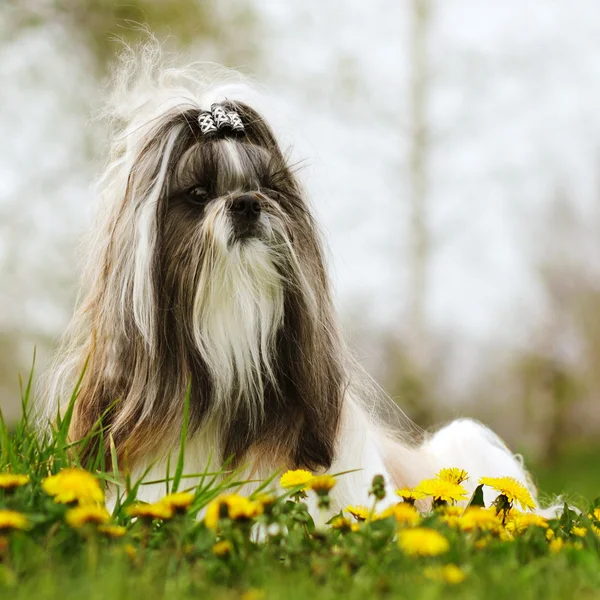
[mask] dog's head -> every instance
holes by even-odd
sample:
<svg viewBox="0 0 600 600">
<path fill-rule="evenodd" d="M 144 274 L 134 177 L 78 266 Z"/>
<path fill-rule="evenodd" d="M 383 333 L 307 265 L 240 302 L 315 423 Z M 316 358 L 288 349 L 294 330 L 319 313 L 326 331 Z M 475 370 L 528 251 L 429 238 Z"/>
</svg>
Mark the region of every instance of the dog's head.
<svg viewBox="0 0 600 600">
<path fill-rule="evenodd" d="M 122 455 L 132 460 L 149 451 L 157 452 L 177 437 L 188 383 L 190 387 L 190 434 L 210 428 L 215 433 L 222 456 L 241 460 L 249 450 L 267 451 L 283 463 L 314 468 L 330 466 L 346 382 L 320 242 L 315 224 L 295 175 L 264 118 L 246 103 L 224 99 L 208 105 L 187 95 L 182 100 L 157 103 L 153 114 L 133 113 L 120 132 L 113 159 L 100 184 L 105 209 L 94 234 L 82 304 L 74 320 L 62 363 L 71 368 L 89 355 L 89 362 L 76 406 L 72 435 L 78 439 L 88 434 L 99 417 Z"/>
</svg>

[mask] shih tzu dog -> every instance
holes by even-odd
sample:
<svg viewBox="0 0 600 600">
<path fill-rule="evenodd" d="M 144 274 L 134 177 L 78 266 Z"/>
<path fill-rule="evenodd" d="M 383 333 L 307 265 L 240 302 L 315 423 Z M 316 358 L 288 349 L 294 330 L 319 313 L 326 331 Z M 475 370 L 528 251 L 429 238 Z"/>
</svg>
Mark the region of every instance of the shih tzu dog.
<svg viewBox="0 0 600 600">
<path fill-rule="evenodd" d="M 491 431 L 472 421 L 460 419 L 416 444 L 379 417 L 380 396 L 350 356 L 340 335 L 317 225 L 296 175 L 265 118 L 247 102 L 234 98 L 228 88 L 211 88 L 193 69 L 154 68 L 134 62 L 120 78 L 111 112 L 116 127 L 109 163 L 99 183 L 99 210 L 87 252 L 78 307 L 57 356 L 46 393 L 47 420 L 56 415 L 57 399 L 67 402 L 82 372 L 69 434 L 74 442 L 101 430 L 80 448 L 84 465 L 98 450 L 99 436 L 104 436 L 105 464 L 111 465 L 110 441 L 116 451 L 119 468 L 150 481 L 164 479 L 169 459 L 172 465 L 179 450 L 186 393 L 189 397 L 189 421 L 185 455 L 186 488 L 195 484 L 192 475 L 223 467 L 240 469 L 240 477 L 258 481 L 281 469 L 304 468 L 316 472 L 346 473 L 333 491 L 333 511 L 349 503 L 366 502 L 373 475 L 383 474 L 390 489 L 414 485 L 443 467 L 456 466 L 468 470 L 474 488 L 480 475 L 515 477 L 530 486 L 523 466 Z M 139 497 L 151 501 L 164 494 L 164 482 L 140 486 Z"/>
</svg>

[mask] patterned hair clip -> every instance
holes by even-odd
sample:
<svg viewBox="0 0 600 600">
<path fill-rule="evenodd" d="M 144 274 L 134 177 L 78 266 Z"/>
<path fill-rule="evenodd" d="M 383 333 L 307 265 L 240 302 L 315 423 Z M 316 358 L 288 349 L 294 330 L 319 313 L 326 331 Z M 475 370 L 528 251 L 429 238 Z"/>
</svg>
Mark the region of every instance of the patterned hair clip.
<svg viewBox="0 0 600 600">
<path fill-rule="evenodd" d="M 212 112 L 204 111 L 199 114 L 198 119 L 201 134 L 205 135 L 210 134 L 217 132 L 217 127 L 213 119 Z"/>
<path fill-rule="evenodd" d="M 228 111 L 227 115 L 231 124 L 233 131 L 239 134 L 243 134 L 245 131 L 243 123 L 241 118 L 237 112 L 233 111 Z"/>
<path fill-rule="evenodd" d="M 211 111 L 214 122 L 216 126 L 219 130 L 228 130 L 232 128 L 232 125 L 229 118 L 228 114 L 223 107 L 219 104 L 214 103 L 211 107 Z"/>
</svg>

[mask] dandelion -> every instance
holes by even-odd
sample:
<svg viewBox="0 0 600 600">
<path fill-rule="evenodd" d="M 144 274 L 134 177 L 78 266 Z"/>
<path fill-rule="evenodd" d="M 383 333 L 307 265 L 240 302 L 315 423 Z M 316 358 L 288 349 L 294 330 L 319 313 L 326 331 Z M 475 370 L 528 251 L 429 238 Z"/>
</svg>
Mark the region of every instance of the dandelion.
<svg viewBox="0 0 600 600">
<path fill-rule="evenodd" d="M 366 521 L 369 517 L 370 511 L 367 507 L 360 505 L 348 505 L 344 510 L 348 512 L 358 521 Z"/>
<path fill-rule="evenodd" d="M 251 589 L 242 594 L 241 600 L 264 600 L 265 594 L 263 590 L 257 589 Z"/>
<path fill-rule="evenodd" d="M 221 518 L 228 518 L 234 520 L 249 520 L 262 514 L 264 509 L 261 503 L 236 494 L 229 494 L 218 497 L 208 505 L 204 521 L 207 527 L 213 530 L 217 528 L 218 523 Z"/>
<path fill-rule="evenodd" d="M 7 473 L 0 473 L 0 488 L 7 491 L 11 491 L 17 488 L 25 485 L 30 482 L 30 477 L 27 475 Z"/>
<path fill-rule="evenodd" d="M 104 493 L 97 479 L 90 472 L 77 468 L 69 468 L 61 470 L 58 474 L 50 476 L 43 480 L 42 485 L 43 490 L 49 495 L 53 497 L 55 502 L 67 504 L 77 502 L 80 504 L 102 504 L 104 500 Z"/>
<path fill-rule="evenodd" d="M 319 494 L 328 494 L 331 490 L 336 484 L 336 480 L 333 476 L 329 475 L 318 475 L 320 476 L 315 476 L 310 479 L 307 484 L 307 487 L 312 490 Z"/>
<path fill-rule="evenodd" d="M 126 544 L 123 548 L 123 550 L 130 560 L 134 561 L 136 559 L 137 555 L 137 551 L 135 547 L 131 544 Z"/>
<path fill-rule="evenodd" d="M 537 527 L 545 529 L 549 527 L 547 519 L 539 515 L 531 513 L 524 513 L 516 511 L 511 511 L 509 518 L 506 523 L 506 530 L 512 533 L 521 533 L 531 527 Z"/>
<path fill-rule="evenodd" d="M 413 488 L 409 488 L 405 487 L 405 488 L 398 489 L 395 493 L 400 497 L 401 497 L 404 502 L 414 505 L 415 501 L 423 498 L 426 496 L 422 492 L 417 490 Z"/>
<path fill-rule="evenodd" d="M 398 543 L 401 549 L 407 554 L 413 556 L 436 556 L 444 553 L 448 551 L 450 546 L 448 540 L 441 534 L 435 530 L 427 528 L 420 528 L 405 529 L 401 530 L 398 535 Z"/>
<path fill-rule="evenodd" d="M 87 504 L 69 509 L 65 515 L 65 520 L 68 525 L 73 528 L 78 529 L 89 523 L 100 525 L 101 524 L 105 524 L 109 521 L 110 517 L 106 507 L 92 504 Z"/>
<path fill-rule="evenodd" d="M 425 479 L 414 489 L 425 496 L 429 496 L 433 497 L 434 505 L 438 505 L 444 503 L 453 503 L 467 499 L 468 495 L 467 490 L 459 484 L 438 479 Z"/>
<path fill-rule="evenodd" d="M 100 525 L 97 530 L 108 537 L 115 538 L 119 538 L 125 536 L 127 531 L 126 527 L 121 526 L 117 525 L 107 524 L 109 525 Z"/>
<path fill-rule="evenodd" d="M 167 495 L 160 500 L 161 503 L 169 507 L 173 512 L 180 513 L 184 513 L 189 507 L 193 501 L 195 496 L 189 492 L 178 492 L 176 493 L 172 493 Z"/>
<path fill-rule="evenodd" d="M 232 546 L 230 542 L 226 540 L 223 540 L 216 543 L 212 546 L 212 552 L 215 556 L 219 557 L 223 557 L 229 555 L 232 549 Z"/>
<path fill-rule="evenodd" d="M 600 521 L 600 507 L 596 507 L 593 512 L 593 513 L 589 515 L 589 518 L 598 521 Z"/>
<path fill-rule="evenodd" d="M 584 527 L 575 526 L 571 528 L 571 533 L 576 536 L 581 538 L 585 537 L 587 533 L 587 529 Z"/>
<path fill-rule="evenodd" d="M 426 578 L 436 581 L 443 581 L 449 584 L 454 585 L 459 584 L 465 580 L 466 575 L 462 569 L 453 563 L 439 567 L 429 567 L 424 570 L 424 574 Z"/>
<path fill-rule="evenodd" d="M 369 495 L 373 495 L 376 501 L 380 501 L 384 499 L 386 495 L 386 491 L 385 480 L 382 475 L 378 474 L 373 477 L 371 487 L 369 491 Z"/>
<path fill-rule="evenodd" d="M 268 514 L 271 510 L 276 501 L 276 497 L 272 494 L 268 493 L 262 493 L 255 496 L 253 500 L 263 506 L 263 511 Z"/>
<path fill-rule="evenodd" d="M 352 528 L 352 522 L 347 518 L 343 516 L 338 516 L 331 520 L 330 526 L 332 529 L 342 531 L 350 531 Z"/>
<path fill-rule="evenodd" d="M 173 516 L 174 510 L 171 506 L 161 501 L 149 504 L 138 502 L 127 508 L 127 514 L 132 517 L 136 517 L 145 520 L 151 520 L 155 519 L 168 520 Z"/>
<path fill-rule="evenodd" d="M 470 507 L 465 512 L 458 520 L 457 525 L 463 531 L 469 532 L 474 530 L 483 531 L 489 531 L 493 532 L 498 531 L 501 527 L 501 523 L 495 512 L 484 508 L 474 507 Z"/>
<path fill-rule="evenodd" d="M 455 528 L 459 528 L 460 518 L 463 515 L 464 509 L 458 506 L 451 505 L 447 505 L 440 507 L 440 511 L 442 515 L 441 520 L 445 523 L 450 527 Z"/>
<path fill-rule="evenodd" d="M 279 482 L 280 486 L 286 489 L 295 488 L 301 486 L 303 490 L 306 489 L 309 482 L 314 476 L 308 470 L 299 469 L 297 470 L 289 470 L 282 475 Z"/>
<path fill-rule="evenodd" d="M 474 546 L 477 550 L 483 550 L 489 545 L 490 539 L 489 537 L 486 537 L 478 539 L 475 543 Z"/>
<path fill-rule="evenodd" d="M 501 493 L 496 502 L 501 501 L 496 505 L 499 509 L 503 509 L 501 505 L 504 500 L 507 504 L 509 510 L 515 502 L 519 503 L 523 509 L 535 509 L 536 505 L 530 493 L 525 486 L 515 479 L 510 477 L 482 477 L 479 481 L 480 484 L 486 485 Z"/>
<path fill-rule="evenodd" d="M 465 481 L 469 479 L 468 473 L 465 470 L 456 468 L 443 468 L 437 473 L 436 477 L 441 480 L 450 482 L 451 483 L 460 484 Z"/>
<path fill-rule="evenodd" d="M 26 516 L 18 512 L 11 510 L 0 509 L 0 532 L 4 532 L 10 530 L 26 530 L 29 526 L 29 521 Z"/>
<path fill-rule="evenodd" d="M 330 498 L 329 493 L 336 484 L 336 481 L 334 477 L 330 475 L 320 475 L 311 478 L 307 484 L 307 488 L 311 489 L 318 495 L 318 505 L 320 509 L 328 509 L 330 505 Z"/>
<path fill-rule="evenodd" d="M 403 503 L 398 503 L 386 509 L 378 515 L 379 519 L 387 518 L 393 516 L 395 520 L 399 525 L 416 526 L 420 520 L 420 515 L 414 506 L 408 503 L 402 502 Z"/>
<path fill-rule="evenodd" d="M 555 554 L 559 552 L 564 547 L 565 543 L 563 538 L 556 538 L 552 540 L 551 540 L 549 544 L 549 548 L 551 553 Z"/>
</svg>

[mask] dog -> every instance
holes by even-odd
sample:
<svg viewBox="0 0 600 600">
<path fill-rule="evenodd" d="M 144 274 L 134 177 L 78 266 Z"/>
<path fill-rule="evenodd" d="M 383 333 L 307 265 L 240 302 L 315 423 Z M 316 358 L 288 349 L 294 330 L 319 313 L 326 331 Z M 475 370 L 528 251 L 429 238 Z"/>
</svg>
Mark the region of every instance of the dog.
<svg viewBox="0 0 600 600">
<path fill-rule="evenodd" d="M 265 117 L 230 86 L 210 86 L 199 68 L 162 67 L 154 52 L 140 58 L 128 60 L 119 72 L 108 111 L 114 126 L 109 162 L 98 184 L 98 210 L 85 255 L 78 307 L 57 353 L 45 391 L 45 420 L 54 420 L 58 399 L 67 402 L 80 377 L 70 428 L 71 440 L 79 443 L 81 463 L 89 464 L 103 436 L 104 464 L 110 469 L 115 452 L 120 470 L 153 483 L 139 487 L 138 498 L 153 502 L 165 493 L 164 476 L 179 454 L 186 405 L 185 487 L 193 486 L 203 472 L 238 469 L 241 480 L 262 481 L 278 470 L 304 468 L 316 473 L 345 473 L 332 492 L 332 513 L 349 504 L 367 503 L 373 476 L 383 474 L 391 503 L 395 487 L 411 487 L 446 466 L 467 469 L 472 491 L 480 476 L 512 476 L 534 490 L 524 466 L 489 429 L 471 420 L 458 420 L 415 443 L 408 434 L 410 427 L 392 427 L 380 413 L 389 403 L 360 368 L 344 344 L 333 305 L 321 238 L 310 206 L 295 171 Z"/>
</svg>

